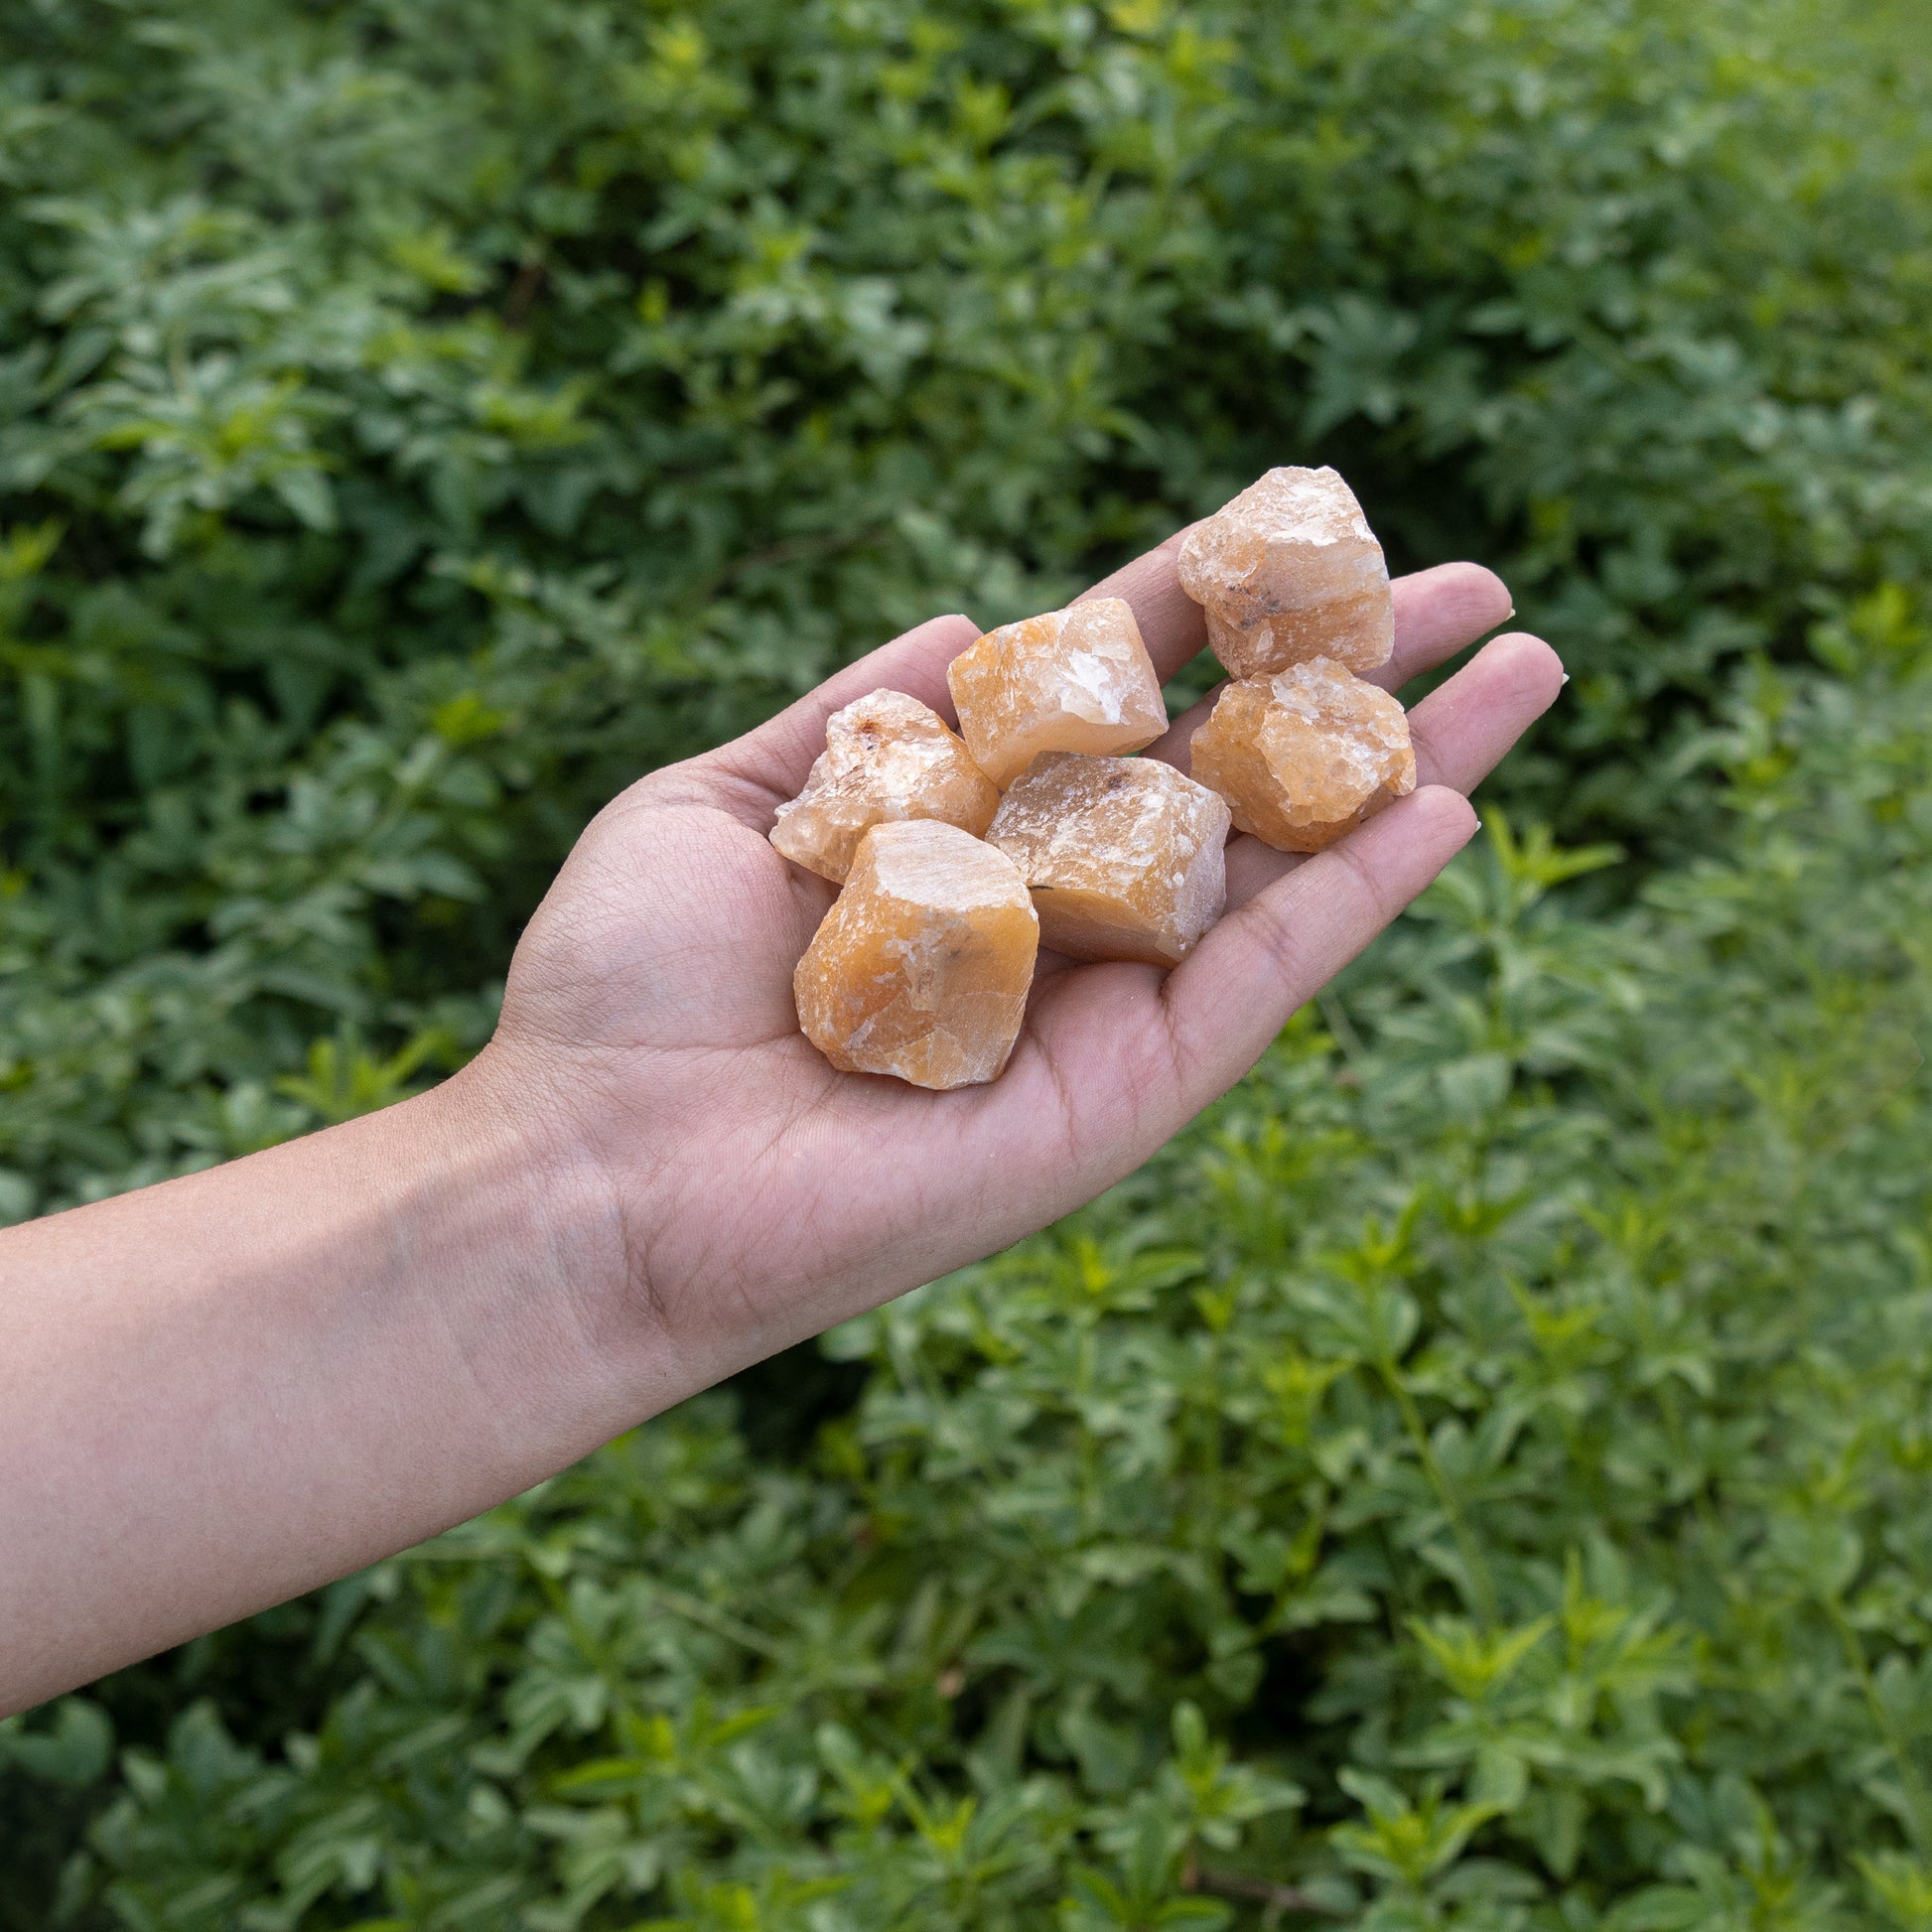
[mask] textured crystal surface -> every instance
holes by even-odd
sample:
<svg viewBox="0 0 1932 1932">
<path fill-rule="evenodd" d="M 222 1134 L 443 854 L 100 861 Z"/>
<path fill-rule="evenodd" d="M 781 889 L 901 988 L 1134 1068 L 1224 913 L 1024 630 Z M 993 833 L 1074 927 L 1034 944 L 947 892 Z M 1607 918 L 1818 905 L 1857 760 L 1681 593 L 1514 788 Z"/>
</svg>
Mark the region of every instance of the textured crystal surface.
<svg viewBox="0 0 1932 1932">
<path fill-rule="evenodd" d="M 1346 482 L 1332 469 L 1278 468 L 1269 472 L 1186 535 L 1176 565 L 1182 589 L 1204 608 L 1210 645 L 1234 678 L 1254 678 L 1320 655 L 1363 673 L 1387 661 L 1393 651 L 1393 613 L 1385 556 Z"/>
<path fill-rule="evenodd" d="M 1044 945 L 1081 960 L 1138 960 L 1171 967 L 1183 957 L 1222 911 L 1226 896 L 1224 848 L 1229 829 L 1229 807 L 1213 792 L 1159 760 L 1051 753 L 1036 758 L 1007 792 L 987 837 L 1017 864 L 1031 888 Z"/>
<path fill-rule="evenodd" d="M 862 837 L 846 883 L 796 969 L 793 986 L 802 1031 L 836 1068 L 896 1076 L 923 1088 L 945 1089 L 994 1079 L 1006 1065 L 1023 1023 L 1037 948 L 1038 924 L 1023 877 L 1005 854 L 956 827 L 934 819 L 880 823 Z"/>
<path fill-rule="evenodd" d="M 1230 683 L 1191 743 L 1192 775 L 1227 799 L 1235 826 L 1284 851 L 1317 851 L 1416 786 L 1416 766 L 1406 713 L 1395 698 L 1330 659 L 1318 657 L 1264 678 Z"/>
<path fill-rule="evenodd" d="M 1064 751 L 1103 756 L 1139 750 L 1166 730 L 1168 721 L 1160 684 L 1130 606 L 1120 599 L 1094 599 L 1009 625 L 983 635 L 949 665 L 948 680 L 965 742 L 982 769 L 1003 790 L 1043 751 Z"/>
<path fill-rule="evenodd" d="M 859 841 L 874 824 L 897 821 L 937 819 L 983 836 L 999 803 L 999 791 L 974 762 L 965 745 L 931 709 L 905 694 L 881 688 L 834 713 L 827 722 L 827 748 L 814 763 L 798 797 L 779 807 L 770 841 L 784 857 L 836 883 L 847 879 Z"/>
</svg>

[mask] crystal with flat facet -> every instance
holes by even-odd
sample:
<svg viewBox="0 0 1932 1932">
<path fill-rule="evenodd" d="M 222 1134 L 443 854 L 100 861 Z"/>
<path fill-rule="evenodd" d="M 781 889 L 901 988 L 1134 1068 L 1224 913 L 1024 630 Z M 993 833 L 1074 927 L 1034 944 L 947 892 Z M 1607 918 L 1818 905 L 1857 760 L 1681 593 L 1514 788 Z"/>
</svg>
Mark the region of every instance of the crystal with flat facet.
<svg viewBox="0 0 1932 1932">
<path fill-rule="evenodd" d="M 1160 683 L 1130 606 L 1120 599 L 1092 599 L 986 633 L 951 663 L 947 678 L 966 745 L 986 775 L 1004 790 L 1041 752 L 1062 751 L 1104 756 L 1139 750 L 1166 731 L 1168 721 Z"/>
<path fill-rule="evenodd" d="M 928 707 L 905 694 L 882 688 L 846 706 L 827 719 L 827 750 L 814 761 L 801 794 L 779 807 L 770 841 L 784 857 L 836 883 L 847 879 L 860 838 L 877 823 L 936 819 L 983 836 L 999 803 L 999 791 L 974 762 L 963 741 Z"/>
<path fill-rule="evenodd" d="M 924 1088 L 946 1089 L 995 1079 L 1007 1063 L 1024 1020 L 1037 946 L 1038 924 L 1024 879 L 1007 856 L 959 828 L 934 819 L 877 824 L 861 838 L 845 885 L 794 972 L 794 989 L 801 1030 L 833 1065 L 841 1070 L 889 1074 Z"/>
<path fill-rule="evenodd" d="M 1333 469 L 1274 468 L 1186 535 L 1176 563 L 1181 587 L 1204 609 L 1210 645 L 1234 678 L 1255 678 L 1323 655 L 1360 674 L 1387 662 L 1393 651 L 1393 612 L 1385 556 L 1349 486 Z"/>
<path fill-rule="evenodd" d="M 1235 826 L 1284 851 L 1310 852 L 1321 849 L 1416 786 L 1416 764 L 1406 713 L 1396 698 L 1329 659 L 1318 657 L 1264 678 L 1228 683 L 1208 720 L 1192 737 L 1190 759 L 1193 777 L 1227 799 Z"/>
<path fill-rule="evenodd" d="M 1036 758 L 1007 791 L 987 837 L 1016 863 L 1031 888 L 1044 945 L 1081 960 L 1136 960 L 1169 967 L 1179 961 L 1220 914 L 1226 899 L 1224 848 L 1229 829 L 1229 809 L 1217 794 L 1159 760 L 1049 753 Z"/>
</svg>

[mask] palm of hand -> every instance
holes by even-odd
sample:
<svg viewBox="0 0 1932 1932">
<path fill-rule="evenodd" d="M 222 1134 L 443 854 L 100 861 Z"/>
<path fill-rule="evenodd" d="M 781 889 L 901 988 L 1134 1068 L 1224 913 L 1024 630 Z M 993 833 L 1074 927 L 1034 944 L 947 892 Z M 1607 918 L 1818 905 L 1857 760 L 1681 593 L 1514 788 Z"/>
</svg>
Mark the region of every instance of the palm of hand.
<svg viewBox="0 0 1932 1932">
<path fill-rule="evenodd" d="M 720 1375 L 1044 1224 L 1122 1176 L 1248 1068 L 1288 1018 L 1433 878 L 1473 829 L 1465 792 L 1555 696 L 1562 670 L 1549 647 L 1524 636 L 1498 638 L 1415 712 L 1420 790 L 1327 852 L 1302 864 L 1242 836 L 1229 849 L 1229 913 L 1173 975 L 1135 964 L 1075 965 L 1043 952 L 1024 1034 L 1006 1073 L 995 1083 L 941 1094 L 833 1070 L 798 1032 L 791 976 L 834 891 L 784 862 L 766 840 L 774 806 L 800 789 L 831 710 L 880 685 L 908 692 L 949 716 L 944 666 L 977 632 L 966 619 L 939 619 L 885 646 L 744 740 L 638 781 L 587 830 L 519 946 L 492 1054 L 527 1099 L 530 1087 L 609 1184 L 637 1307 L 700 1353 L 714 1336 Z M 1398 651 L 1389 682 L 1441 660 L 1508 615 L 1507 593 L 1486 571 L 1450 565 L 1398 586 Z M 1174 539 L 1095 589 L 1130 600 L 1164 678 L 1201 647 L 1200 618 L 1173 581 Z M 1151 753 L 1180 763 L 1204 705 L 1180 720 Z"/>
</svg>

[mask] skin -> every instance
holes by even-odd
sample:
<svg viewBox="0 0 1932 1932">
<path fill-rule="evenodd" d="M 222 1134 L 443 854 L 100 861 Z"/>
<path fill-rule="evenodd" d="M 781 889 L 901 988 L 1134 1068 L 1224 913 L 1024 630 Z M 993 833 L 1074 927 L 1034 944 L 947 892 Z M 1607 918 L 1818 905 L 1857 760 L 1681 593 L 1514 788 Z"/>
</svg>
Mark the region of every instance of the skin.
<svg viewBox="0 0 1932 1932">
<path fill-rule="evenodd" d="M 1023 1039 L 998 1083 L 940 1094 L 832 1070 L 797 1032 L 790 977 L 833 889 L 779 859 L 766 840 L 775 805 L 800 789 L 831 711 L 881 685 L 905 691 L 951 719 L 944 666 L 979 633 L 967 618 L 947 616 L 897 638 L 742 740 L 637 781 L 588 827 L 517 946 L 498 1033 L 473 1064 L 431 1093 L 224 1167 L 0 1232 L 0 1711 L 15 1710 L 366 1565 L 518 1493 L 630 1426 L 751 1363 L 1047 1224 L 1130 1172 L 1252 1065 L 1288 1019 L 1429 883 L 1475 829 L 1466 795 L 1556 695 L 1564 673 L 1549 646 L 1523 634 L 1496 637 L 1412 713 L 1420 788 L 1328 851 L 1303 862 L 1239 837 L 1229 849 L 1230 911 L 1177 970 L 1042 958 Z M 1391 688 L 1462 648 L 1511 615 L 1502 583 L 1474 565 L 1450 565 L 1399 582 Z M 1128 598 L 1164 679 L 1203 646 L 1201 616 L 1174 579 L 1175 537 L 1089 592 Z M 1179 763 L 1206 703 L 1177 720 L 1153 753 Z"/>
</svg>

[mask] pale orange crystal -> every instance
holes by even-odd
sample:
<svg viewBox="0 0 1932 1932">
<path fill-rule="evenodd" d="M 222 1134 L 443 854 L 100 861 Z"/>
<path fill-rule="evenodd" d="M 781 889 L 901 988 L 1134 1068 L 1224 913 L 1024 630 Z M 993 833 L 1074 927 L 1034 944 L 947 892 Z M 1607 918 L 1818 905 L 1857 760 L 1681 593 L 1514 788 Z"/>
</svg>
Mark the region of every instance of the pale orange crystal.
<svg viewBox="0 0 1932 1932">
<path fill-rule="evenodd" d="M 934 819 L 878 824 L 862 837 L 846 883 L 798 965 L 793 983 L 801 1029 L 837 1069 L 894 1075 L 919 1087 L 943 1089 L 992 1080 L 1004 1069 L 1022 1027 L 1036 954 L 1038 925 L 1023 877 L 1005 854 L 958 828 Z"/>
<path fill-rule="evenodd" d="M 1049 753 L 1036 758 L 1006 794 L 987 838 L 1016 862 L 1032 890 L 1043 944 L 1080 960 L 1135 960 L 1171 967 L 1184 957 L 1224 908 L 1226 892 L 1224 848 L 1229 829 L 1229 809 L 1217 794 L 1159 760 Z"/>
<path fill-rule="evenodd" d="M 964 743 L 926 706 L 905 694 L 882 688 L 846 706 L 827 719 L 827 749 L 815 761 L 799 796 L 778 807 L 770 841 L 784 857 L 836 883 L 846 880 L 860 839 L 875 823 L 937 819 L 983 836 L 999 803 L 999 791 L 973 760 Z"/>
<path fill-rule="evenodd" d="M 1264 678 L 1229 683 L 1191 744 L 1192 776 L 1227 799 L 1235 825 L 1283 851 L 1311 852 L 1321 849 L 1416 786 L 1416 764 L 1406 714 L 1397 699 L 1328 658 L 1318 657 Z"/>
<path fill-rule="evenodd" d="M 1102 756 L 1140 750 L 1167 729 L 1167 715 L 1157 675 L 1130 606 L 1120 599 L 1093 599 L 987 632 L 949 665 L 948 680 L 965 742 L 984 772 L 1004 790 L 1042 751 L 1066 751 Z"/>
<path fill-rule="evenodd" d="M 1176 565 L 1181 588 L 1205 610 L 1209 643 L 1233 677 L 1254 678 L 1323 655 L 1360 674 L 1387 662 L 1393 651 L 1393 615 L 1386 559 L 1349 486 L 1334 470 L 1274 468 L 1185 536 Z"/>
</svg>

